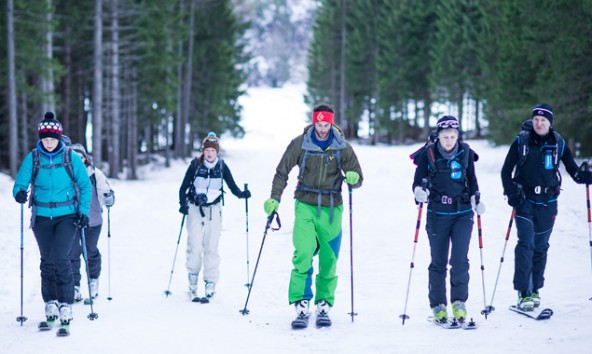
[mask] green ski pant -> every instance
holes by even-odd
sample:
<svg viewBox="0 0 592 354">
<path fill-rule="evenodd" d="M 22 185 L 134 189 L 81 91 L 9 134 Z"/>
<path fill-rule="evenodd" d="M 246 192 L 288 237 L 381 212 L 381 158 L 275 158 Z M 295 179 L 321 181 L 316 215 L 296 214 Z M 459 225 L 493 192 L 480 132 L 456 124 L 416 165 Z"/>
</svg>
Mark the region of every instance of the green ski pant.
<svg viewBox="0 0 592 354">
<path fill-rule="evenodd" d="M 330 207 L 321 207 L 321 214 L 318 218 L 318 207 L 295 200 L 295 218 L 293 232 L 293 243 L 295 248 L 292 261 L 294 267 L 291 273 L 289 289 L 289 304 L 302 300 L 309 300 L 313 299 L 312 282 L 313 269 L 312 264 L 313 256 L 318 255 L 318 273 L 315 280 L 316 297 L 314 303 L 325 299 L 332 307 L 338 278 L 336 272 L 342 233 L 342 219 L 343 205 L 335 206 L 333 212 L 333 222 L 329 223 Z"/>
</svg>

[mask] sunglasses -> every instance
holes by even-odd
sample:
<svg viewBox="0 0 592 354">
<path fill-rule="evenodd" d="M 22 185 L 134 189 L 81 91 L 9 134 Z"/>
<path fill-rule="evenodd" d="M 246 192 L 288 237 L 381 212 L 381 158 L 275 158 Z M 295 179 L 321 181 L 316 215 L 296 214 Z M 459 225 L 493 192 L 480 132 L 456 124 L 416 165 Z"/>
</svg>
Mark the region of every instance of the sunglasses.
<svg viewBox="0 0 592 354">
<path fill-rule="evenodd" d="M 437 127 L 442 128 L 459 128 L 459 125 L 457 121 L 449 120 L 448 121 L 444 121 L 439 123 L 437 123 Z"/>
</svg>

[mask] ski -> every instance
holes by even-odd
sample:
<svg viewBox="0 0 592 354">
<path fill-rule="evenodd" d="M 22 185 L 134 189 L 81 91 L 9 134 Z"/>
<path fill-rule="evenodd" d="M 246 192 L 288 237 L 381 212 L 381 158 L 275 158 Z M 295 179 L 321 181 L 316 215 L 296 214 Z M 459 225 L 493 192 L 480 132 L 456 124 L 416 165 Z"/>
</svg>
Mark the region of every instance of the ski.
<svg viewBox="0 0 592 354">
<path fill-rule="evenodd" d="M 471 320 L 467 322 L 465 319 L 459 321 L 459 322 L 463 330 L 473 330 L 478 329 L 478 326 L 476 322 L 471 318 Z"/>
<path fill-rule="evenodd" d="M 509 308 L 510 310 L 535 320 L 543 320 L 550 319 L 554 313 L 552 309 L 548 308 L 540 309 L 542 310 L 525 311 L 519 308 L 515 305 L 511 305 Z"/>
<path fill-rule="evenodd" d="M 325 314 L 318 314 L 316 320 L 316 326 L 320 328 L 321 327 L 330 327 L 332 324 L 332 322 L 328 315 L 329 314 L 323 313 Z"/>
<path fill-rule="evenodd" d="M 94 302 L 95 300 L 90 298 L 86 298 L 85 300 L 84 298 L 84 305 L 89 305 L 94 304 Z"/>
<path fill-rule="evenodd" d="M 309 314 L 300 314 L 302 315 L 298 315 L 298 317 L 291 322 L 291 325 L 292 329 L 303 329 L 308 327 L 308 324 L 310 316 Z"/>
<path fill-rule="evenodd" d="M 41 331 L 48 331 L 52 329 L 55 322 L 55 320 L 47 320 L 45 321 L 41 321 L 38 325 L 38 330 Z"/>
<path fill-rule="evenodd" d="M 69 324 L 69 322 L 62 322 L 56 333 L 57 336 L 60 337 L 65 337 L 70 335 Z"/>
<path fill-rule="evenodd" d="M 428 316 L 428 321 L 442 328 L 447 329 L 458 329 L 462 328 L 459 322 L 454 319 L 448 320 L 449 319 L 441 320 L 435 320 L 434 317 L 430 316 L 429 318 Z"/>
<path fill-rule="evenodd" d="M 440 327 L 447 329 L 455 329 L 474 330 L 478 328 L 477 323 L 472 319 L 467 322 L 463 319 L 464 320 L 457 320 L 453 317 L 449 317 L 447 320 L 441 321 L 436 321 L 433 316 L 429 316 L 428 321 L 437 325 Z"/>
</svg>

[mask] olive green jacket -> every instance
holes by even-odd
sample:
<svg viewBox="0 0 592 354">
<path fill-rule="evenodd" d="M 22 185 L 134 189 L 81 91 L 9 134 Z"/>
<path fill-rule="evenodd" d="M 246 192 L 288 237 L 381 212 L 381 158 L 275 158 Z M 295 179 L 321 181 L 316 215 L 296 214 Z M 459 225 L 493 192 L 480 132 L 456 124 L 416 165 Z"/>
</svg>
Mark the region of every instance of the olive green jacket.
<svg viewBox="0 0 592 354">
<path fill-rule="evenodd" d="M 312 205 L 320 205 L 328 207 L 337 206 L 343 204 L 341 189 L 345 172 L 354 171 L 361 175 L 358 183 L 351 187 L 356 188 L 361 187 L 363 180 L 363 174 L 357 157 L 352 147 L 345 139 L 340 129 L 336 125 L 332 127 L 333 139 L 329 147 L 324 151 L 312 141 L 311 135 L 315 132 L 312 124 L 305 128 L 304 133 L 298 136 L 291 141 L 283 155 L 276 169 L 276 173 L 273 179 L 271 197 L 279 201 L 288 181 L 288 176 L 293 167 L 298 165 L 300 170 L 298 176 L 298 185 L 294 197 L 300 201 Z M 336 153 L 341 155 L 341 167 L 340 169 Z M 308 157 L 303 161 L 306 152 L 310 153 Z M 318 190 L 317 193 L 310 190 Z"/>
</svg>

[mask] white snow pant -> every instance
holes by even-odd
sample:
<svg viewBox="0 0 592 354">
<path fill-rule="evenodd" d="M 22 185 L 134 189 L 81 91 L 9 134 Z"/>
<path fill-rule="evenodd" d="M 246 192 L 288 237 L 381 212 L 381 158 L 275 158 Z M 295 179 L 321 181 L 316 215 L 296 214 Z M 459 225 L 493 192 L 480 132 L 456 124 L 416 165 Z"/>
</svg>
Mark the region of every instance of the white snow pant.
<svg viewBox="0 0 592 354">
<path fill-rule="evenodd" d="M 222 215 L 221 203 L 216 204 L 202 208 L 205 215 L 201 216 L 200 208 L 190 202 L 187 218 L 187 232 L 188 232 L 186 256 L 186 266 L 188 273 L 199 273 L 202 267 L 203 261 L 203 277 L 204 281 L 218 282 L 220 273 L 219 269 L 220 259 L 218 250 L 221 233 Z"/>
</svg>

